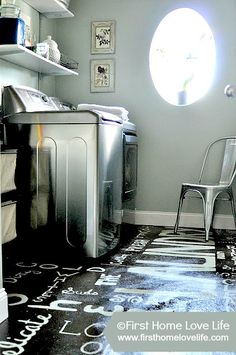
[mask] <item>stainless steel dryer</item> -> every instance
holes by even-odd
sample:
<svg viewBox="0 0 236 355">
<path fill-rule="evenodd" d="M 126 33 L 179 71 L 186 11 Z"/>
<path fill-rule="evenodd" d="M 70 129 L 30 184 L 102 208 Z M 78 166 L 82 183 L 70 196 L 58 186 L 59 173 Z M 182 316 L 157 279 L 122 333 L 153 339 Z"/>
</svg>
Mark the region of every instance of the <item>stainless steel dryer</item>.
<svg viewBox="0 0 236 355">
<path fill-rule="evenodd" d="M 44 233 L 48 233 L 48 237 L 56 236 L 55 243 L 62 239 L 72 246 L 83 250 L 88 257 L 97 257 L 106 253 L 118 244 L 120 237 L 120 227 L 122 220 L 122 122 L 120 118 L 108 113 L 101 114 L 89 111 L 58 111 L 52 100 L 41 92 L 30 88 L 8 86 L 4 88 L 3 97 L 4 121 L 6 128 L 7 145 L 18 150 L 16 170 L 16 184 L 18 192 L 17 217 L 17 231 L 21 236 L 38 231 Z"/>
<path fill-rule="evenodd" d="M 134 223 L 134 211 L 136 207 L 137 179 L 137 175 L 138 153 L 138 139 L 137 134 L 136 125 L 129 121 L 124 121 L 123 124 L 123 180 L 122 197 L 123 219 L 123 223 Z"/>
</svg>

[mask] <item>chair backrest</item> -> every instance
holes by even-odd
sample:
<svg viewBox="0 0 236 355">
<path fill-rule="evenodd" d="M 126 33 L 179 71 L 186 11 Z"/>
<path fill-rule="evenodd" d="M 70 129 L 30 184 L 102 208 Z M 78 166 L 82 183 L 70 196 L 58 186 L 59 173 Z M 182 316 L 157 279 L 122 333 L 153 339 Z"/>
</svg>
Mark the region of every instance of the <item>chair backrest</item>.
<svg viewBox="0 0 236 355">
<path fill-rule="evenodd" d="M 228 185 L 231 184 L 235 174 L 236 164 L 236 138 L 231 137 L 233 138 L 226 138 L 225 141 L 225 147 L 221 173 L 219 184 L 226 184 Z"/>
<path fill-rule="evenodd" d="M 233 181 L 236 174 L 236 136 L 231 136 L 227 137 L 223 137 L 216 140 L 209 145 L 206 152 L 201 171 L 199 179 L 199 183 L 201 183 L 203 176 L 205 173 L 206 162 L 208 161 L 209 154 L 212 149 L 213 146 L 217 146 L 217 143 L 220 142 L 224 143 L 225 142 L 223 150 L 222 163 L 219 173 L 220 179 L 219 177 L 218 183 L 224 185 L 230 185 Z"/>
</svg>

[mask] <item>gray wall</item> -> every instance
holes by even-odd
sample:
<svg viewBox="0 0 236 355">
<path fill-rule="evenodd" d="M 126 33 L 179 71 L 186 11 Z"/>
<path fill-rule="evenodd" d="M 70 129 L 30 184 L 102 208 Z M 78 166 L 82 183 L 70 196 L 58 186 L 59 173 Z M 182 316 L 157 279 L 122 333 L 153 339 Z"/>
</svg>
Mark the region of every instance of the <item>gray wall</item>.
<svg viewBox="0 0 236 355">
<path fill-rule="evenodd" d="M 236 134 L 236 100 L 229 100 L 223 93 L 225 85 L 229 83 L 236 83 L 236 34 L 235 27 L 236 5 L 235 0 L 204 0 L 190 0 L 186 1 L 168 0 L 72 0 L 70 9 L 76 14 L 74 19 L 59 19 L 57 29 L 57 40 L 61 50 L 80 62 L 80 72 L 79 77 L 63 78 L 56 78 L 56 92 L 58 96 L 74 103 L 94 103 L 112 105 L 120 105 L 126 107 L 130 113 L 130 119 L 136 123 L 139 135 L 139 168 L 138 177 L 139 187 L 137 203 L 137 209 L 149 211 L 176 211 L 181 182 L 192 180 L 198 174 L 204 149 L 208 142 L 220 136 Z M 190 7 L 200 12 L 208 22 L 213 32 L 216 41 L 217 59 L 216 73 L 213 84 L 207 95 L 197 102 L 189 106 L 181 107 L 171 106 L 162 99 L 156 91 L 152 82 L 149 71 L 149 48 L 155 29 L 165 15 L 178 7 Z M 112 55 L 90 55 L 90 25 L 93 20 L 116 20 L 116 53 Z M 90 60 L 100 58 L 114 58 L 116 63 L 115 86 L 115 93 L 90 93 L 90 74 L 89 70 Z"/>
<path fill-rule="evenodd" d="M 40 42 L 44 41 L 47 37 L 49 35 L 51 35 L 54 40 L 56 36 L 57 21 L 54 19 L 47 19 L 45 16 L 41 15 L 40 18 L 40 27 L 39 40 Z M 51 96 L 55 96 L 55 78 L 52 76 L 40 76 L 39 83 L 39 90 L 41 90 L 47 94 Z M 57 24 L 60 25 L 60 23 Z"/>
</svg>

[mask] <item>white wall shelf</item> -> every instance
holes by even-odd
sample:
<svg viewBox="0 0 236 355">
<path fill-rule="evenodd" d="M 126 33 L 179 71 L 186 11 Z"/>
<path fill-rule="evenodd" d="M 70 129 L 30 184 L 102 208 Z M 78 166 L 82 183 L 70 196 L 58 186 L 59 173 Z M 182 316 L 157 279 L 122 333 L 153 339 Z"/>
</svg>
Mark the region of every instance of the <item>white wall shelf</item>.
<svg viewBox="0 0 236 355">
<path fill-rule="evenodd" d="M 42 74 L 54 76 L 61 75 L 78 75 L 78 73 L 70 69 L 66 68 L 47 59 L 20 45 L 0 45 L 0 58 L 7 61 L 20 66 L 28 69 Z"/>
<path fill-rule="evenodd" d="M 56 18 L 73 17 L 74 15 L 73 13 L 68 10 L 68 9 L 61 1 L 57 0 L 24 0 L 27 4 L 31 6 L 36 10 L 44 15 L 49 18 Z"/>
</svg>

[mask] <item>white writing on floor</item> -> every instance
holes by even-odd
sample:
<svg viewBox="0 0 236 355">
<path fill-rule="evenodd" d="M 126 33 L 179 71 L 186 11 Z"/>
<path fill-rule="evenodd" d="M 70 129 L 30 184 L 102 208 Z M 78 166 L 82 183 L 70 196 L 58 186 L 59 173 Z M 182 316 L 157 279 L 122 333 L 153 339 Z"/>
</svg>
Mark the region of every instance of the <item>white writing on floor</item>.
<svg viewBox="0 0 236 355">
<path fill-rule="evenodd" d="M 150 247 L 145 250 L 142 255 L 145 255 L 145 259 L 140 259 L 135 261 L 136 264 L 142 264 L 151 265 L 155 266 L 155 271 L 158 272 L 163 271 L 163 267 L 172 268 L 176 270 L 193 272 L 194 271 L 198 271 L 211 272 L 216 271 L 215 255 L 214 251 L 216 247 L 210 242 L 204 245 L 201 240 L 196 239 L 194 242 L 189 242 L 187 237 L 169 236 L 170 237 L 157 238 L 151 243 Z M 194 259 L 198 260 L 198 263 L 193 263 L 192 260 Z M 157 261 L 156 257 L 160 257 L 162 259 Z M 153 260 L 152 257 L 156 259 Z M 187 239 L 185 242 L 184 239 Z"/>
<path fill-rule="evenodd" d="M 127 249 L 124 249 L 129 252 L 139 252 L 143 250 L 149 242 L 149 240 L 144 240 L 139 239 L 135 240 Z"/>
<path fill-rule="evenodd" d="M 103 337 L 104 331 L 106 324 L 102 323 L 92 323 L 84 329 L 84 333 L 88 339 L 89 341 L 83 344 L 80 348 L 81 353 L 86 354 L 97 354 L 101 352 L 103 350 L 104 346 L 104 342 L 100 343 L 95 339 Z M 64 335 L 75 336 L 79 336 L 82 334 L 79 332 L 75 333 L 75 332 L 66 331 L 67 326 L 71 325 L 72 321 L 64 320 L 65 323 L 60 330 L 59 333 Z"/>
<path fill-rule="evenodd" d="M 96 281 L 95 285 L 99 286 L 104 285 L 108 286 L 117 285 L 117 283 L 118 283 L 121 276 L 122 275 L 116 275 L 118 276 L 112 275 L 101 274 L 100 278 Z"/>
<path fill-rule="evenodd" d="M 59 267 L 59 266 L 55 264 L 44 264 L 32 263 L 28 265 L 23 263 L 24 262 L 19 262 L 15 264 L 19 267 L 26 268 L 35 268 L 37 266 L 42 269 L 51 270 L 60 268 Z M 80 266 L 76 268 L 70 268 L 64 267 L 61 269 L 66 270 L 77 271 L 81 270 L 82 266 Z"/>
<path fill-rule="evenodd" d="M 67 300 L 62 299 L 64 300 L 57 300 L 52 302 L 51 301 L 49 305 L 28 305 L 29 308 L 36 308 L 41 309 L 52 310 L 68 312 L 75 312 L 77 311 L 76 306 L 81 304 L 83 303 L 79 301 Z M 124 307 L 119 305 L 115 305 L 113 309 L 114 310 L 105 310 L 103 306 L 95 307 L 97 306 L 91 305 L 86 305 L 83 309 L 84 312 L 89 313 L 96 313 L 100 314 L 104 316 L 111 316 L 115 312 L 122 312 L 124 311 Z M 76 307 L 69 307 L 67 306 L 72 306 L 74 305 Z"/>
<path fill-rule="evenodd" d="M 43 302 L 44 299 L 49 298 L 53 295 L 54 291 L 53 293 L 53 290 L 59 287 L 58 286 L 59 281 L 55 282 L 52 286 L 48 286 L 48 290 L 44 292 L 41 296 L 36 297 L 36 299 L 31 300 L 34 302 Z"/>
<path fill-rule="evenodd" d="M 68 278 L 76 275 L 79 274 L 79 271 L 69 274 L 61 274 L 58 270 L 57 273 L 58 277 L 57 277 L 52 281 L 55 282 L 52 286 L 48 286 L 48 289 L 41 295 L 32 300 L 34 302 L 43 302 L 43 300 L 44 300 L 51 297 L 53 294 L 53 290 L 57 288 L 58 288 L 59 281 L 60 282 L 64 283 Z M 83 267 L 81 267 L 77 269 L 79 270 Z"/>
<path fill-rule="evenodd" d="M 91 289 L 87 291 L 78 291 L 78 290 L 76 291 L 72 288 L 74 287 L 68 287 L 68 289 L 67 290 L 63 290 L 62 293 L 62 294 L 75 295 L 75 294 L 78 295 L 90 295 L 95 296 L 93 295 L 98 295 L 98 292 L 93 291 L 93 289 Z"/>
<path fill-rule="evenodd" d="M 4 283 L 17 283 L 18 280 L 21 279 L 26 276 L 30 274 L 37 275 L 37 274 L 41 274 L 41 272 L 40 271 L 30 270 L 28 271 L 20 272 L 16 274 L 13 276 L 11 276 L 4 278 Z"/>
<path fill-rule="evenodd" d="M 29 319 L 27 320 L 18 320 L 18 322 L 26 324 L 25 325 L 25 329 L 21 330 L 20 333 L 21 339 L 15 338 L 10 341 L 0 341 L 0 348 L 3 349 L 7 349 L 9 350 L 4 350 L 1 355 L 17 355 L 23 353 L 25 349 L 24 348 L 31 339 L 31 338 L 35 336 L 38 331 L 45 325 L 48 323 L 52 316 L 53 315 L 49 314 L 47 315 L 49 316 L 37 315 L 37 319 L 41 321 L 33 321 Z M 12 338 L 8 338 L 6 339 L 10 339 Z"/>
</svg>

